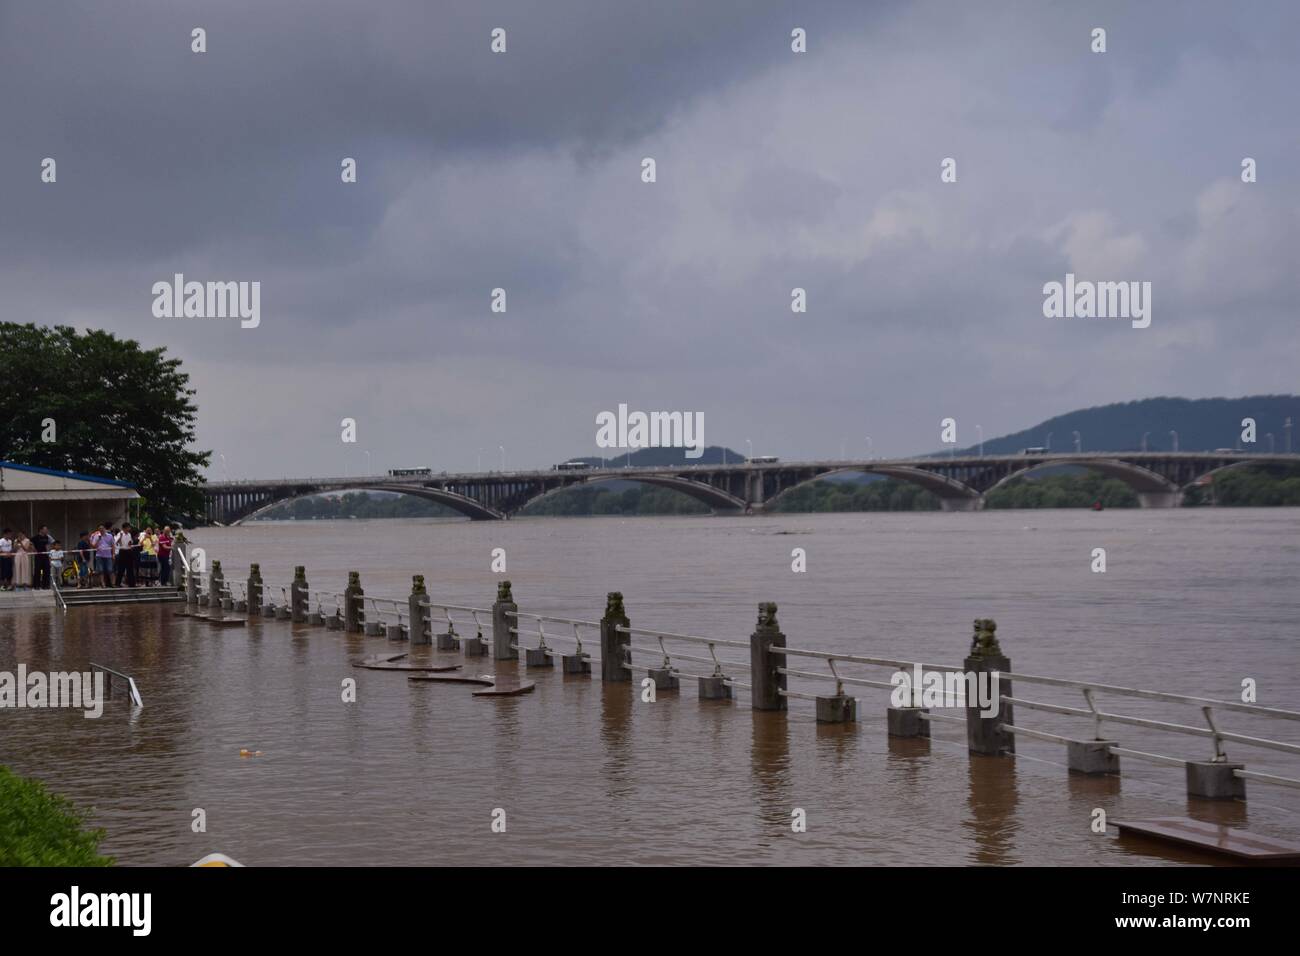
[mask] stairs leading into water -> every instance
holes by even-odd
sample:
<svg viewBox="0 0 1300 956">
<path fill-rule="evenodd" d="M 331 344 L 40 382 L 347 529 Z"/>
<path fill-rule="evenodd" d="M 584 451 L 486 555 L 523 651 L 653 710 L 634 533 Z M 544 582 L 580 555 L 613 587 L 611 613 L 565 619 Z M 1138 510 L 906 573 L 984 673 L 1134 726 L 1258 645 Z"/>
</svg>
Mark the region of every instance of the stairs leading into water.
<svg viewBox="0 0 1300 956">
<path fill-rule="evenodd" d="M 109 605 L 159 603 L 173 603 L 183 601 L 183 595 L 173 587 L 123 587 L 121 588 L 101 588 L 65 589 L 60 592 L 66 606 L 72 607 L 111 604 Z"/>
</svg>

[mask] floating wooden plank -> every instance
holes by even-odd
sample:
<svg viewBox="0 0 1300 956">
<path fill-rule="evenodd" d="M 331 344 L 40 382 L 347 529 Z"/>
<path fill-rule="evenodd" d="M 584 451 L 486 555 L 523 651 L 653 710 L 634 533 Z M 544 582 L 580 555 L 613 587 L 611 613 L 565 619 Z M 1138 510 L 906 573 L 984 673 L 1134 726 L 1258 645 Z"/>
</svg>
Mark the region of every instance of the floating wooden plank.
<svg viewBox="0 0 1300 956">
<path fill-rule="evenodd" d="M 461 664 L 446 664 L 440 665 L 411 663 L 407 662 L 379 661 L 365 661 L 353 661 L 352 666 L 365 669 L 434 673 L 460 670 Z"/>
<path fill-rule="evenodd" d="M 1130 821 L 1113 821 L 1122 834 L 1129 833 L 1178 843 L 1254 862 L 1279 862 L 1300 861 L 1300 845 L 1290 844 L 1238 828 L 1181 817 L 1164 817 Z"/>
<path fill-rule="evenodd" d="M 407 680 L 446 683 L 469 684 L 483 685 L 483 689 L 472 692 L 474 696 L 515 696 L 530 692 L 535 688 L 535 681 L 521 681 L 516 678 L 504 675 L 499 678 L 493 675 L 447 674 L 431 673 L 412 675 Z"/>
</svg>

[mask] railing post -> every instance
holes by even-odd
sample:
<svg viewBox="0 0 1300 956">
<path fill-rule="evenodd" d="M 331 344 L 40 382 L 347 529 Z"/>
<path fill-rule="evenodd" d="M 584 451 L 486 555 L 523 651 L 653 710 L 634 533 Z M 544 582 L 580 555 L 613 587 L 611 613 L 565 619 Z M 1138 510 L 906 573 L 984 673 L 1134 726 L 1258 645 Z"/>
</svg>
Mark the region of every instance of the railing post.
<svg viewBox="0 0 1300 956">
<path fill-rule="evenodd" d="M 432 643 L 431 609 L 429 603 L 423 575 L 412 575 L 412 590 L 408 600 L 408 614 L 409 618 L 408 637 L 412 645 L 426 645 Z"/>
<path fill-rule="evenodd" d="M 989 755 L 1015 752 L 1015 735 L 1000 728 L 1002 724 L 1014 724 L 1013 706 L 1000 700 L 1002 696 L 1012 696 L 1012 682 L 1000 674 L 1011 671 L 1011 661 L 1003 653 L 996 636 L 996 623 L 991 619 L 977 619 L 970 653 L 963 663 L 968 676 L 966 713 L 968 748 L 970 752 Z M 983 716 L 975 690 L 979 687 L 980 674 L 989 673 L 988 684 L 995 706 L 993 716 Z"/>
<path fill-rule="evenodd" d="M 247 583 L 247 613 L 250 617 L 255 616 L 260 616 L 262 612 L 263 593 L 264 587 L 260 569 L 260 564 L 252 562 Z"/>
<path fill-rule="evenodd" d="M 512 627 L 517 629 L 518 618 L 512 615 L 517 611 L 517 605 L 513 600 L 510 580 L 503 580 L 498 583 L 497 599 L 492 608 L 493 646 L 493 660 L 517 660 L 519 655 L 513 645 L 518 643 L 518 635 L 512 633 Z"/>
<path fill-rule="evenodd" d="M 305 575 L 305 566 L 295 566 L 294 577 L 290 587 L 290 597 L 291 619 L 292 623 L 306 623 L 308 619 L 309 607 L 309 585 Z"/>
<path fill-rule="evenodd" d="M 616 628 L 631 626 L 624 609 L 622 592 L 608 592 L 606 609 L 600 623 L 602 678 L 603 682 L 630 682 L 632 678 L 631 671 L 623 664 L 630 664 L 630 649 L 631 635 Z"/>
<path fill-rule="evenodd" d="M 363 606 L 364 592 L 360 584 L 359 571 L 349 571 L 349 581 L 344 593 L 344 630 L 348 633 L 360 633 L 363 627 L 364 617 L 364 610 Z"/>
<path fill-rule="evenodd" d="M 786 690 L 787 676 L 778 672 L 778 668 L 785 666 L 787 656 L 780 654 L 771 654 L 770 647 L 786 647 L 785 635 L 780 631 L 776 618 L 777 604 L 770 602 L 759 603 L 757 627 L 751 636 L 751 690 L 752 708 L 756 710 L 787 710 L 787 698 L 780 692 Z"/>
</svg>

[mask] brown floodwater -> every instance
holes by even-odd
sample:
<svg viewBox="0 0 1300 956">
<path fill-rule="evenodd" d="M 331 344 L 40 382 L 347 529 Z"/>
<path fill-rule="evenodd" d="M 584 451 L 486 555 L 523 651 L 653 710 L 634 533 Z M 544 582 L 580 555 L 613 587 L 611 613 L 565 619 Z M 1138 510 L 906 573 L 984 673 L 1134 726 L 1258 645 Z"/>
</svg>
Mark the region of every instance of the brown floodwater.
<svg viewBox="0 0 1300 956">
<path fill-rule="evenodd" d="M 274 620 L 229 630 L 174 616 L 175 605 L 0 612 L 0 670 L 72 670 L 95 660 L 134 675 L 146 704 L 138 711 L 116 695 L 98 720 L 74 710 L 0 710 L 0 761 L 87 806 L 107 833 L 102 849 L 124 864 L 185 864 L 216 850 L 249 864 L 1154 864 L 1214 861 L 1209 857 L 1091 832 L 1094 807 L 1117 819 L 1183 815 L 1235 823 L 1278 838 L 1300 842 L 1300 791 L 1251 782 L 1248 803 L 1188 800 L 1182 770 L 1125 759 L 1122 777 L 1069 776 L 1060 745 L 1021 738 L 1017 758 L 970 757 L 960 724 L 938 725 L 933 740 L 890 740 L 884 731 L 888 691 L 858 687 L 860 722 L 844 726 L 817 725 L 810 701 L 793 699 L 788 715 L 753 712 L 743 690 L 733 702 L 698 701 L 692 681 L 648 704 L 628 685 L 533 669 L 536 691 L 520 698 L 475 699 L 467 686 L 410 683 L 404 674 L 353 669 L 349 661 L 405 646 Z M 595 620 L 609 590 L 621 590 L 633 625 L 744 641 L 754 627 L 758 601 L 775 601 L 789 645 L 959 665 L 969 645 L 972 618 L 991 616 L 1016 671 L 1237 700 L 1249 677 L 1263 705 L 1300 710 L 1300 509 L 735 516 L 731 517 L 536 519 L 494 523 L 437 520 L 263 523 L 191 534 L 236 579 L 256 560 L 272 585 L 288 584 L 294 564 L 305 564 L 312 587 L 339 590 L 356 569 L 368 594 L 405 597 L 412 573 L 424 573 L 433 600 L 487 608 L 496 594 L 491 549 L 503 547 L 520 610 Z M 1209 758 L 1207 739 L 1113 726 L 1122 746 L 1182 757 Z M 1254 769 L 1300 778 L 1300 757 L 1228 743 L 1227 754 Z M 1300 725 L 1222 712 L 1221 729 L 1295 742 Z M 1103 697 L 1110 710 L 1199 725 L 1197 708 Z M 1088 720 L 1017 711 L 1020 725 L 1088 737 Z M 1084 707 L 1076 692 L 1018 684 L 1018 696 Z M 888 681 L 888 670 L 843 668 L 841 672 Z M 1107 572 L 1091 571 L 1093 548 L 1107 549 Z M 793 548 L 806 551 L 807 573 L 791 572 Z M 356 678 L 357 702 L 341 700 L 345 678 Z M 806 812 L 807 833 L 791 832 L 795 808 Z M 191 830 L 196 808 L 206 812 L 206 834 Z M 496 809 L 505 810 L 506 833 L 491 830 Z M 794 680 L 798 691 L 830 687 Z"/>
</svg>

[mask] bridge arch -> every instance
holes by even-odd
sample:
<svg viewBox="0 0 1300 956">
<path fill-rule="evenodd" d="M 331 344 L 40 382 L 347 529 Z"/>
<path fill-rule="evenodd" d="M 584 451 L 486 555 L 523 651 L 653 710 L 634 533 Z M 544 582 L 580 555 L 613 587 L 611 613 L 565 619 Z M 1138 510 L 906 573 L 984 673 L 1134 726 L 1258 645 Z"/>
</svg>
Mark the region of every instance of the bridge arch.
<svg viewBox="0 0 1300 956">
<path fill-rule="evenodd" d="M 504 514 L 469 497 L 443 489 L 414 486 L 407 484 L 359 483 L 346 488 L 312 489 L 295 489 L 278 498 L 258 505 L 247 513 L 230 522 L 231 526 L 239 525 L 286 503 L 303 498 L 327 494 L 340 494 L 350 491 L 377 491 L 402 494 L 433 501 L 447 506 L 465 516 L 475 520 L 504 519 Z"/>
<path fill-rule="evenodd" d="M 961 482 L 942 474 L 910 466 L 862 466 L 829 468 L 782 489 L 763 503 L 766 508 L 796 489 L 837 474 L 873 474 L 913 484 L 936 495 L 943 510 L 957 511 L 980 510 L 983 506 L 983 496 L 976 490 Z"/>
<path fill-rule="evenodd" d="M 675 490 L 703 503 L 716 512 L 732 513 L 743 512 L 747 503 L 741 498 L 706 483 L 678 476 L 656 475 L 649 476 L 611 474 L 613 475 L 575 476 L 575 480 L 559 486 L 539 491 L 510 512 L 515 513 L 538 501 L 572 489 L 608 481 L 627 481 Z"/>
<path fill-rule="evenodd" d="M 1066 465 L 1080 467 L 1122 481 L 1136 494 L 1142 507 L 1175 507 L 1181 502 L 1182 488 L 1175 482 L 1145 467 L 1117 458 L 1095 459 L 1081 459 L 1072 457 L 1068 458 L 1042 460 L 1010 472 L 984 491 L 986 496 L 1017 479 L 1044 468 Z"/>
</svg>

